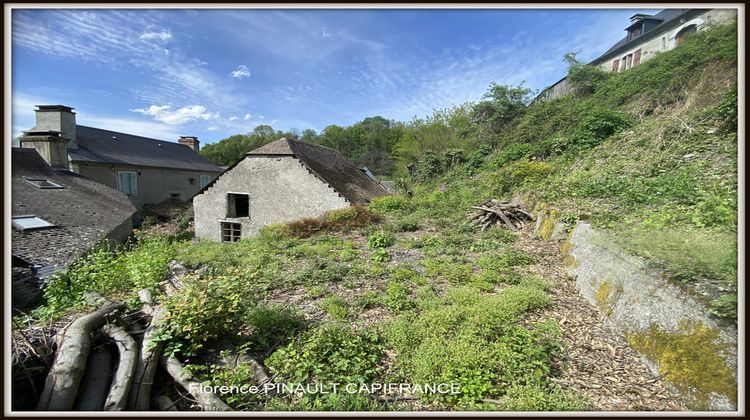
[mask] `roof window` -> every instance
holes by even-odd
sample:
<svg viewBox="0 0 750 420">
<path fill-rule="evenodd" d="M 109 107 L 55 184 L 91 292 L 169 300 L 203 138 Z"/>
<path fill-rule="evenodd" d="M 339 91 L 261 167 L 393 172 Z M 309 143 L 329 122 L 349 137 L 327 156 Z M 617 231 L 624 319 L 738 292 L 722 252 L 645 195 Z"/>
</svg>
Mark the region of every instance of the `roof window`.
<svg viewBox="0 0 750 420">
<path fill-rule="evenodd" d="M 12 217 L 12 224 L 15 229 L 22 231 L 51 228 L 58 226 L 41 218 L 37 216 L 31 215 L 25 215 L 23 216 L 16 216 Z"/>
<path fill-rule="evenodd" d="M 37 178 L 24 178 L 25 181 L 41 189 L 63 189 L 63 186 L 51 181 L 47 179 Z"/>
</svg>

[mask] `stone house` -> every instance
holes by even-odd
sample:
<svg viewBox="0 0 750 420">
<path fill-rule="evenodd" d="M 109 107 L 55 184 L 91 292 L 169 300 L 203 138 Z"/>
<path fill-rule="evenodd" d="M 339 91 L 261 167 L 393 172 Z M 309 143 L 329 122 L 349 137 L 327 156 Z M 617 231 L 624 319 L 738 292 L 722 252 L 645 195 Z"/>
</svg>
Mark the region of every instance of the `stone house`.
<svg viewBox="0 0 750 420">
<path fill-rule="evenodd" d="M 737 17 L 737 8 L 717 8 L 715 9 L 665 9 L 654 15 L 636 14 L 630 18 L 630 23 L 625 29 L 626 35 L 600 56 L 588 63 L 604 70 L 613 73 L 625 71 L 642 63 L 653 57 L 658 53 L 672 50 L 682 42 L 688 34 L 709 28 L 714 25 L 729 23 Z M 566 76 L 541 92 L 535 100 L 551 100 L 567 95 L 572 89 Z"/>
<path fill-rule="evenodd" d="M 124 242 L 132 232 L 132 217 L 137 210 L 125 194 L 109 187 L 67 170 L 50 167 L 36 150 L 13 147 L 11 154 L 11 246 L 13 259 L 13 307 L 26 306 L 41 291 L 40 282 L 53 273 L 69 264 L 102 241 L 113 243 Z"/>
<path fill-rule="evenodd" d="M 189 199 L 222 172 L 221 168 L 209 162 L 199 154 L 199 142 L 196 137 L 184 136 L 179 139 L 178 143 L 78 125 L 72 108 L 60 105 L 38 105 L 36 111 L 36 126 L 25 133 L 19 139 L 21 147 L 34 148 L 54 168 L 67 169 L 125 193 L 139 211 L 171 198 L 185 201 Z"/>
<path fill-rule="evenodd" d="M 282 138 L 247 153 L 243 159 L 231 166 L 213 182 L 193 198 L 195 218 L 195 233 L 197 238 L 226 242 L 232 242 L 255 234 L 265 225 L 319 216 L 327 211 L 344 208 L 356 204 L 368 204 L 372 198 L 389 194 L 385 188 L 347 160 L 338 152 L 329 148 L 309 143 Z"/>
</svg>

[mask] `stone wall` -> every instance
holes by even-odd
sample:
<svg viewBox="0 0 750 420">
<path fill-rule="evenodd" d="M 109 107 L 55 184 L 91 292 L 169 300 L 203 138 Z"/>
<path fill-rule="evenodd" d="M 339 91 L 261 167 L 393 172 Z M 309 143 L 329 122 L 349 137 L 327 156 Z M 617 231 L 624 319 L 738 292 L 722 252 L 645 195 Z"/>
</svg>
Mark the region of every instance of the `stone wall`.
<svg viewBox="0 0 750 420">
<path fill-rule="evenodd" d="M 208 189 L 193 199 L 195 218 L 195 233 L 197 238 L 221 241 L 220 223 L 225 220 L 242 224 L 242 236 L 255 235 L 264 226 L 274 223 L 286 222 L 308 217 L 316 217 L 328 211 L 347 207 L 351 204 L 326 183 L 310 172 L 299 159 L 289 156 L 279 157 L 257 156 L 248 156 L 231 170 L 225 173 Z M 250 203 L 249 217 L 229 218 L 227 212 L 228 193 L 248 194 Z"/>
</svg>

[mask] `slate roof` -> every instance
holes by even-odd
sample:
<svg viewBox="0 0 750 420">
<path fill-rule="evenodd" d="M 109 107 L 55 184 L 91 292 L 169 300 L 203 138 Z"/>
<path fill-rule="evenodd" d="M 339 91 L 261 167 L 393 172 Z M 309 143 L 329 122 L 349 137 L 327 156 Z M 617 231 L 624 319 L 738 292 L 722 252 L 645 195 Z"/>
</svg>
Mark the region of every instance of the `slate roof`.
<svg viewBox="0 0 750 420">
<path fill-rule="evenodd" d="M 591 61 L 590 65 L 601 61 L 618 51 L 628 49 L 630 45 L 635 45 L 654 36 L 669 27 L 673 26 L 678 23 L 680 18 L 689 14 L 696 14 L 709 9 L 665 9 L 652 16 L 658 20 L 662 20 L 659 24 L 637 37 L 629 41 L 626 36 L 597 58 Z"/>
<path fill-rule="evenodd" d="M 11 166 L 11 186 L 12 216 L 33 215 L 59 226 L 54 228 L 26 231 L 22 232 L 12 227 L 12 254 L 28 262 L 46 267 L 62 267 L 73 261 L 90 249 L 134 214 L 136 209 L 125 194 L 99 183 L 69 171 L 52 170 L 35 149 L 19 148 L 13 147 L 12 151 Z M 41 189 L 25 180 L 25 178 L 35 178 L 46 179 L 64 187 L 60 189 Z"/>
<path fill-rule="evenodd" d="M 310 171 L 332 187 L 351 203 L 356 204 L 368 204 L 372 198 L 390 194 L 387 190 L 377 182 L 373 180 L 350 162 L 336 150 L 315 144 L 282 138 L 247 153 L 246 156 L 294 156 L 304 163 Z"/>
<path fill-rule="evenodd" d="M 85 162 L 119 164 L 189 170 L 202 172 L 219 173 L 223 169 L 211 163 L 187 146 L 177 143 L 95 128 L 77 125 L 76 132 L 78 150 L 69 150 L 69 155 L 72 162 Z"/>
</svg>

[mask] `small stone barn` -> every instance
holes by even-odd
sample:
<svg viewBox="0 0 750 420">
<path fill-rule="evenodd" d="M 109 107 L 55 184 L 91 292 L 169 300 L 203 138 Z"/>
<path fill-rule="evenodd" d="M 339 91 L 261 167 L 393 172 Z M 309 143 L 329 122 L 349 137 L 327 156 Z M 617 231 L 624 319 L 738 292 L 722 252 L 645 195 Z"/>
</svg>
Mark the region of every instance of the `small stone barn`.
<svg viewBox="0 0 750 420">
<path fill-rule="evenodd" d="M 247 153 L 243 159 L 231 166 L 193 198 L 195 218 L 195 234 L 197 238 L 226 242 L 234 242 L 244 237 L 254 235 L 265 225 L 318 216 L 328 211 L 347 207 L 356 204 L 368 204 L 372 198 L 389 194 L 387 190 L 360 170 L 335 150 L 314 144 L 282 138 Z"/>
</svg>

